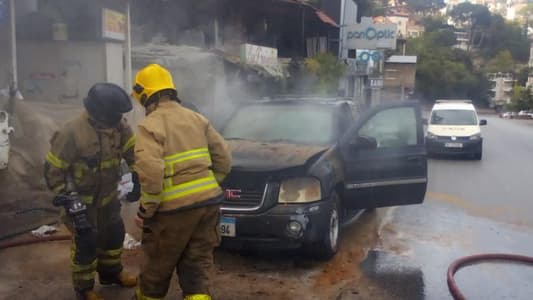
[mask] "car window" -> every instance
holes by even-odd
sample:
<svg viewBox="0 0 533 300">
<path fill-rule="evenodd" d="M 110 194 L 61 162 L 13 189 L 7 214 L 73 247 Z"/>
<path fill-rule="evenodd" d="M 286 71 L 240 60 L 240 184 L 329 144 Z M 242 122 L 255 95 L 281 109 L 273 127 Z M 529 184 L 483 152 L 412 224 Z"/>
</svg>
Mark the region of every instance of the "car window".
<svg viewBox="0 0 533 300">
<path fill-rule="evenodd" d="M 414 109 L 410 107 L 403 107 L 389 109 L 379 112 L 370 119 L 367 122 L 358 132 L 359 136 L 366 137 L 370 137 L 376 139 L 378 148 L 397 147 L 408 146 L 417 144 L 417 133 L 416 114 Z"/>
<path fill-rule="evenodd" d="M 334 140 L 335 132 L 335 127 L 334 108 L 323 105 L 298 105 L 276 104 L 267 104 L 265 105 L 251 105 L 240 109 L 229 122 L 222 132 L 223 136 L 227 139 L 241 139 L 265 142 L 285 142 L 301 144 L 329 144 Z"/>
<path fill-rule="evenodd" d="M 433 110 L 431 117 L 431 123 L 429 124 L 436 125 L 477 125 L 477 120 L 476 116 L 475 111 L 471 110 L 462 110 L 454 109 L 456 110 L 449 109 L 444 110 Z"/>
</svg>

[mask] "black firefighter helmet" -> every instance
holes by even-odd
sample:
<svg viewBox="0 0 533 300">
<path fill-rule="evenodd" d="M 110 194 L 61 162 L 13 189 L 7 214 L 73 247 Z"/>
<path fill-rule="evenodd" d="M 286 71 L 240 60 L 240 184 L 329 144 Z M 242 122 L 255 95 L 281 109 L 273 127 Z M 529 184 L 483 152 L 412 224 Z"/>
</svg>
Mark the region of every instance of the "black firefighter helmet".
<svg viewBox="0 0 533 300">
<path fill-rule="evenodd" d="M 120 86 L 110 83 L 97 83 L 91 87 L 86 98 L 84 100 L 84 104 L 87 111 L 92 118 L 106 127 L 116 127 L 120 122 L 124 113 L 126 113 L 132 110 L 132 104 L 129 96 Z"/>
</svg>

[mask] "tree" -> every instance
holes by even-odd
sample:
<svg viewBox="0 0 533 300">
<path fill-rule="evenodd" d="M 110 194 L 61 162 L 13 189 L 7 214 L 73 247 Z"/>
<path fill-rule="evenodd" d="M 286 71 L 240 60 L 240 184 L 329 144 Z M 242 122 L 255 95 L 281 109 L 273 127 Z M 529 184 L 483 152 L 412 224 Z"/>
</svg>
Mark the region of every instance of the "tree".
<svg viewBox="0 0 533 300">
<path fill-rule="evenodd" d="M 527 67 L 523 67 L 517 72 L 516 77 L 517 81 L 517 85 L 521 86 L 525 86 L 526 85 L 528 80 L 529 74 L 533 74 L 533 68 Z"/>
<path fill-rule="evenodd" d="M 511 109 L 519 111 L 520 110 L 529 110 L 533 109 L 533 91 L 531 87 L 526 88 L 521 86 L 515 86 L 513 89 L 513 94 L 511 100 Z"/>
<path fill-rule="evenodd" d="M 425 32 L 432 32 L 437 31 L 443 29 L 453 29 L 453 27 L 447 24 L 446 21 L 445 17 L 440 17 L 430 16 L 422 19 L 421 23 L 424 26 Z"/>
<path fill-rule="evenodd" d="M 460 24 L 469 29 L 470 42 L 468 43 L 471 45 L 477 44 L 478 47 L 480 47 L 484 40 L 486 32 L 486 28 L 490 27 L 491 21 L 491 14 L 487 7 L 482 5 L 473 4 L 469 2 L 464 2 L 455 6 L 450 13 L 450 17 L 457 23 Z"/>
<path fill-rule="evenodd" d="M 345 69 L 345 65 L 338 60 L 337 57 L 330 53 L 321 53 L 314 57 L 305 59 L 305 65 L 308 72 L 314 76 L 316 82 L 313 86 L 317 94 L 333 94 L 337 91 L 339 79 L 344 75 Z"/>
<path fill-rule="evenodd" d="M 529 3 L 517 12 L 519 13 L 517 14 L 521 21 L 521 22 L 526 24 L 531 22 L 533 17 L 533 3 Z"/>
<path fill-rule="evenodd" d="M 488 59 L 492 58 L 502 51 L 509 50 L 515 60 L 524 62 L 528 59 L 529 51 L 529 43 L 526 36 L 523 34 L 523 30 L 519 24 L 508 22 L 499 14 L 491 14 L 487 7 L 468 2 L 464 2 L 455 6 L 450 13 L 450 16 L 456 23 L 468 28 L 470 39 L 470 45 L 480 50 L 482 55 Z"/>
<path fill-rule="evenodd" d="M 450 35 L 450 32 L 446 30 L 431 32 L 427 32 L 421 37 L 408 40 L 408 53 L 414 55 L 418 55 L 419 61 L 417 68 L 416 81 L 416 92 L 418 96 L 430 102 L 440 98 L 465 97 L 472 99 L 480 104 L 486 104 L 489 86 L 488 80 L 484 74 L 475 70 L 471 57 L 467 52 L 449 47 L 453 40 L 446 41 L 445 37 Z"/>
<path fill-rule="evenodd" d="M 489 63 L 487 67 L 487 71 L 490 73 L 499 73 L 497 72 L 507 73 L 514 72 L 515 70 L 515 62 L 511 53 L 509 50 L 504 50 L 497 54 L 493 59 L 489 61 Z"/>
<path fill-rule="evenodd" d="M 447 6 L 444 0 L 405 0 L 400 2 L 403 3 L 401 4 L 407 5 L 410 10 L 411 11 L 425 15 L 429 13 L 434 13 L 439 10 Z"/>
</svg>

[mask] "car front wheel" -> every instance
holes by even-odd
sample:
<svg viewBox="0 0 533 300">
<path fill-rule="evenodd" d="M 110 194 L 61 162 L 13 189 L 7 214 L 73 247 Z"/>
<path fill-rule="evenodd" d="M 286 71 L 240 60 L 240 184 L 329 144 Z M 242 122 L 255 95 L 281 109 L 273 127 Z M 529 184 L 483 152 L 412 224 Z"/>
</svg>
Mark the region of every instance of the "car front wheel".
<svg viewBox="0 0 533 300">
<path fill-rule="evenodd" d="M 310 250 L 312 254 L 315 258 L 326 260 L 334 256 L 338 250 L 340 237 L 340 228 L 339 199 L 337 192 L 333 192 L 330 201 L 334 202 L 328 215 L 329 219 L 327 223 L 328 224 L 323 233 L 320 241 Z"/>
</svg>

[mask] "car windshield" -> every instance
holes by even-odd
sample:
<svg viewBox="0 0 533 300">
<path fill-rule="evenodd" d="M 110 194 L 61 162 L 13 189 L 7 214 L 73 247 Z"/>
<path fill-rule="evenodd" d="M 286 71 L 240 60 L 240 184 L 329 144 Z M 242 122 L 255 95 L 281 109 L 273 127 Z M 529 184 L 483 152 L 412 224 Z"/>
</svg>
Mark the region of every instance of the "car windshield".
<svg viewBox="0 0 533 300">
<path fill-rule="evenodd" d="M 334 126 L 333 109 L 329 107 L 314 105 L 302 105 L 270 104 L 268 105 L 250 105 L 239 110 L 229 122 L 223 131 L 223 134 L 226 139 L 241 139 L 265 142 L 286 142 L 300 144 L 327 144 L 332 141 L 334 133 Z"/>
<path fill-rule="evenodd" d="M 462 110 L 456 109 L 454 110 L 450 109 L 448 110 L 433 110 L 431 118 L 431 124 L 434 125 L 477 125 L 477 120 L 476 116 L 475 111 L 471 110 Z"/>
</svg>

